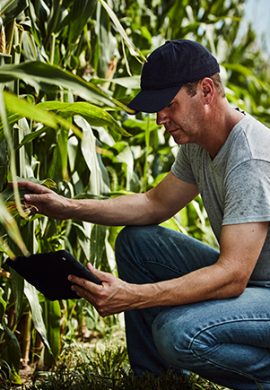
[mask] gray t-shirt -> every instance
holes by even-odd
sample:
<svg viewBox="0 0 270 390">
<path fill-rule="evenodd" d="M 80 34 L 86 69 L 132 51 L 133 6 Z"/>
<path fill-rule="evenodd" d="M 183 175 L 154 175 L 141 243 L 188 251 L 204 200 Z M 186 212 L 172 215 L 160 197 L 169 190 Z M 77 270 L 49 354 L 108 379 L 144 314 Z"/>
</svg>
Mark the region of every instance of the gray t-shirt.
<svg viewBox="0 0 270 390">
<path fill-rule="evenodd" d="M 194 144 L 181 145 L 171 172 L 177 177 L 186 182 L 197 184 L 215 236 L 219 242 L 222 225 L 235 224 L 250 222 L 270 221 L 270 130 L 251 116 L 246 114 L 234 127 L 217 155 L 212 159 L 207 151 L 198 145 Z M 270 286 L 270 229 L 269 227 L 267 237 L 250 280 L 252 284 Z"/>
</svg>

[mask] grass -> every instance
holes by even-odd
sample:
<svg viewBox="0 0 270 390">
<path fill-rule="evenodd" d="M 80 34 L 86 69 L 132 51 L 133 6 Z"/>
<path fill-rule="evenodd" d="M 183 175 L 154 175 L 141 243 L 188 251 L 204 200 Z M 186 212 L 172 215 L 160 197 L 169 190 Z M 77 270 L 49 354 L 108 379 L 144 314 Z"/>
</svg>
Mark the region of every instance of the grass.
<svg viewBox="0 0 270 390">
<path fill-rule="evenodd" d="M 81 349 L 81 345 L 70 348 L 60 360 L 54 370 L 44 375 L 39 374 L 33 379 L 33 383 L 26 389 L 31 390 L 110 390 L 161 390 L 166 389 L 175 390 L 216 389 L 223 389 L 193 374 L 190 379 L 185 379 L 178 376 L 171 372 L 169 372 L 157 378 L 153 375 L 147 374 L 139 378 L 133 376 L 128 365 L 127 354 L 125 347 L 119 346 L 118 347 L 112 346 L 106 347 L 103 352 L 95 350 L 90 353 Z"/>
<path fill-rule="evenodd" d="M 19 389 L 26 390 L 130 390 L 161 390 L 165 389 L 176 390 L 223 390 L 224 388 L 205 380 L 194 374 L 188 379 L 181 378 L 170 371 L 158 378 L 152 375 L 147 374 L 139 378 L 132 375 L 129 365 L 126 348 L 123 340 L 120 335 L 107 340 L 100 340 L 95 343 L 73 343 L 64 349 L 55 367 L 50 371 L 35 371 L 23 386 L 11 386 L 7 383 L 0 385 L 1 390 Z"/>
</svg>

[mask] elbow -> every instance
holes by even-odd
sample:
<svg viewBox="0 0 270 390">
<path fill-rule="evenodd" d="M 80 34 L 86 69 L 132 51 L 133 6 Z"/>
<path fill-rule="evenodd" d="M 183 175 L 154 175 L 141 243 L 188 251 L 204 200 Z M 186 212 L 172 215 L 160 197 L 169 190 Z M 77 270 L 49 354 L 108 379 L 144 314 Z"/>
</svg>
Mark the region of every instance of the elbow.
<svg viewBox="0 0 270 390">
<path fill-rule="evenodd" d="M 232 297 L 237 297 L 241 295 L 245 290 L 246 286 L 246 284 L 241 283 L 237 282 L 239 283 L 234 283 L 232 290 Z"/>
<path fill-rule="evenodd" d="M 236 277 L 231 280 L 230 287 L 230 297 L 237 297 L 241 295 L 245 290 L 248 282 L 247 278 L 243 275 L 239 275 L 238 273 L 237 277 Z"/>
<path fill-rule="evenodd" d="M 221 298 L 231 298 L 240 296 L 245 290 L 249 280 L 250 274 L 248 270 L 242 269 L 238 266 L 232 267 L 231 262 L 229 267 L 223 262 L 220 264 L 218 261 L 215 266 L 218 268 L 219 281 L 221 282 L 219 290 L 216 294 Z"/>
<path fill-rule="evenodd" d="M 161 212 L 163 211 L 161 210 L 154 209 L 154 210 L 149 209 L 145 215 L 145 223 L 143 223 L 147 225 L 154 224 L 152 225 L 157 225 L 164 222 L 165 221 L 170 218 L 170 214 L 169 216 L 165 213 Z"/>
<path fill-rule="evenodd" d="M 245 286 L 241 283 L 238 283 L 234 282 L 222 287 L 215 295 L 214 298 L 217 299 L 225 299 L 236 298 L 240 296 L 244 291 L 245 290 Z"/>
<path fill-rule="evenodd" d="M 226 278 L 223 279 L 223 283 L 222 284 L 218 290 L 215 298 L 221 299 L 234 298 L 240 296 L 244 291 L 247 285 L 248 279 L 246 276 L 238 272 L 230 272 L 229 274 L 228 272 Z"/>
</svg>

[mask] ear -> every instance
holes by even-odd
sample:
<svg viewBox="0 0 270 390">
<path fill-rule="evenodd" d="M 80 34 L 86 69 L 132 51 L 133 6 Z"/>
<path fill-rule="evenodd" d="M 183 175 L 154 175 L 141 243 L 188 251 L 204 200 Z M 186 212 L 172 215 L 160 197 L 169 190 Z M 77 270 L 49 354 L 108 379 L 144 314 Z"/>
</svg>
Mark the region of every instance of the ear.
<svg viewBox="0 0 270 390">
<path fill-rule="evenodd" d="M 215 87 L 212 79 L 208 77 L 206 77 L 202 79 L 200 85 L 201 91 L 203 98 L 204 104 L 211 104 L 215 95 Z"/>
</svg>

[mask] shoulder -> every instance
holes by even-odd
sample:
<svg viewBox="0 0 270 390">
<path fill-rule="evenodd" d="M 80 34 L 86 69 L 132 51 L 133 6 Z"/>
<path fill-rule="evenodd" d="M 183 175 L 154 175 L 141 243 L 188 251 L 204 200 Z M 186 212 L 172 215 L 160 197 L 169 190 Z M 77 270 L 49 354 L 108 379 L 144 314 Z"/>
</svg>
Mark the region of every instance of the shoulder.
<svg viewBox="0 0 270 390">
<path fill-rule="evenodd" d="M 224 146 L 223 152 L 226 156 L 226 176 L 238 167 L 243 164 L 247 165 L 248 162 L 255 161 L 263 161 L 269 164 L 270 160 L 269 148 L 270 150 L 270 129 L 254 118 L 247 114 L 241 121 L 236 124 L 226 142 Z"/>
<path fill-rule="evenodd" d="M 239 139 L 237 143 L 239 148 L 239 140 L 245 149 L 246 148 L 249 153 L 250 159 L 258 159 L 263 160 L 270 161 L 269 149 L 270 145 L 270 129 L 260 122 L 253 117 L 247 114 L 243 120 L 239 122 L 237 126 L 238 130 L 238 137 Z"/>
</svg>

